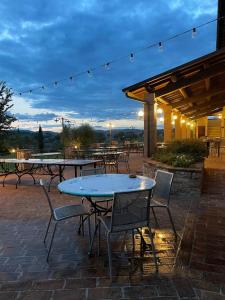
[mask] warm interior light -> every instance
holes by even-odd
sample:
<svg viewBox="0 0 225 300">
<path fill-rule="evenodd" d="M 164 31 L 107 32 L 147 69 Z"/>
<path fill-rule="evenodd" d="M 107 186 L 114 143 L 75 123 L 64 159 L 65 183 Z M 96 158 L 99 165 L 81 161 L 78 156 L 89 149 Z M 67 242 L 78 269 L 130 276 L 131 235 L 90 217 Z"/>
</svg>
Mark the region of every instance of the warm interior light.
<svg viewBox="0 0 225 300">
<path fill-rule="evenodd" d="M 138 117 L 143 117 L 144 115 L 143 109 L 142 111 L 141 109 L 138 113 Z"/>
<path fill-rule="evenodd" d="M 173 120 L 176 120 L 177 119 L 177 115 L 173 115 Z"/>
<path fill-rule="evenodd" d="M 164 111 L 160 108 L 158 108 L 157 111 L 158 114 L 162 114 L 163 112 Z"/>
<path fill-rule="evenodd" d="M 9 152 L 14 153 L 17 151 L 15 149 L 10 149 L 12 150 Z"/>
<path fill-rule="evenodd" d="M 186 122 L 183 118 L 181 121 L 181 124 L 185 124 Z"/>
<path fill-rule="evenodd" d="M 189 125 L 193 128 L 194 126 L 194 124 Z"/>
<path fill-rule="evenodd" d="M 174 125 L 175 123 L 175 121 L 172 121 L 171 124 Z"/>
<path fill-rule="evenodd" d="M 222 115 L 220 113 L 218 116 L 219 119 L 222 119 Z"/>
<path fill-rule="evenodd" d="M 187 125 L 190 125 L 190 122 L 187 122 Z"/>
</svg>

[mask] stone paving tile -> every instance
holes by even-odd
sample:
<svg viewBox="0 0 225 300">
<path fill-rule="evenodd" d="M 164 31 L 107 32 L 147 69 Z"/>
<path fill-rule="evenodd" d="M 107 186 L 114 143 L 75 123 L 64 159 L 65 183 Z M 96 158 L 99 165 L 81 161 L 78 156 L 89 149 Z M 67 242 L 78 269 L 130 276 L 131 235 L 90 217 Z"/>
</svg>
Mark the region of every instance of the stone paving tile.
<svg viewBox="0 0 225 300">
<path fill-rule="evenodd" d="M 18 293 L 16 292 L 0 292 L 0 299 L 3 300 L 16 300 L 17 298 Z"/>
<path fill-rule="evenodd" d="M 144 286 L 139 286 L 125 287 L 123 288 L 124 292 L 124 296 L 129 298 L 132 299 L 137 299 L 140 297 L 149 297 L 158 296 L 157 288 L 154 285 L 150 286 L 146 286 L 142 285 Z"/>
<path fill-rule="evenodd" d="M 50 290 L 63 289 L 65 285 L 65 280 L 61 279 L 57 280 L 47 280 L 35 281 L 32 286 L 32 289 L 35 290 Z"/>
<path fill-rule="evenodd" d="M 105 299 L 118 299 L 122 297 L 122 292 L 121 288 L 115 287 L 102 287 L 104 288 L 98 287 L 100 288 L 96 288 L 92 289 L 93 288 L 88 289 L 88 300 Z"/>
<path fill-rule="evenodd" d="M 63 300 L 61 299 L 70 300 L 83 300 L 87 299 L 87 290 L 85 289 L 77 289 L 76 291 L 72 290 L 55 291 L 55 294 L 54 292 L 52 300 Z M 97 300 L 98 298 L 94 299 Z"/>
<path fill-rule="evenodd" d="M 20 293 L 18 298 L 16 299 L 19 300 L 50 300 L 52 297 L 52 291 L 25 291 L 27 292 L 22 292 Z"/>
<path fill-rule="evenodd" d="M 96 278 L 69 278 L 71 279 L 66 279 L 65 288 L 65 289 L 69 289 L 86 288 L 95 288 L 96 286 Z"/>
<path fill-rule="evenodd" d="M 2 283 L 0 287 L 0 291 L 19 291 L 28 290 L 32 289 L 32 281 L 14 281 L 12 282 L 6 282 Z"/>
</svg>

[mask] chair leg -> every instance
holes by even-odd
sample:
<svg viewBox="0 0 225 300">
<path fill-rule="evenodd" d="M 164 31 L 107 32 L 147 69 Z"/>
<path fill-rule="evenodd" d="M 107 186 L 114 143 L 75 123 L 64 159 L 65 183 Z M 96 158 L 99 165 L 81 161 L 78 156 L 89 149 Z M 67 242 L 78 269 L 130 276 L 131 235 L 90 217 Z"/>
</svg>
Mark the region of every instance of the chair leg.
<svg viewBox="0 0 225 300">
<path fill-rule="evenodd" d="M 98 222 L 95 227 L 95 230 L 93 235 L 91 241 L 88 252 L 88 255 L 91 256 L 92 252 L 93 245 L 96 233 L 97 233 L 98 227 Z"/>
<path fill-rule="evenodd" d="M 54 228 L 52 236 L 50 243 L 48 252 L 47 257 L 46 261 L 47 260 L 48 263 L 50 253 L 51 251 L 52 245 L 56 230 L 57 226 L 57 222 L 56 221 Z"/>
<path fill-rule="evenodd" d="M 152 250 L 155 264 L 156 272 L 158 272 L 158 266 L 157 262 L 156 251 L 154 243 L 153 236 L 150 225 L 148 228 L 149 228 L 149 235 L 151 242 Z"/>
<path fill-rule="evenodd" d="M 90 220 L 90 216 L 87 217 L 88 223 L 88 227 L 89 241 L 89 247 L 91 243 L 91 227 Z"/>
<path fill-rule="evenodd" d="M 107 241 L 108 255 L 109 271 L 110 280 L 112 277 L 112 253 L 111 246 L 110 233 L 107 233 Z"/>
<path fill-rule="evenodd" d="M 154 207 L 151 207 L 151 208 L 153 215 L 155 221 L 156 227 L 159 227 L 159 224 L 154 210 Z"/>
<path fill-rule="evenodd" d="M 174 233 L 176 240 L 177 238 L 177 234 L 174 223 L 172 217 L 169 207 L 167 207 L 167 210 L 170 220 Z"/>
<path fill-rule="evenodd" d="M 51 222 L 52 218 L 52 216 L 51 214 L 47 227 L 46 232 L 44 238 L 44 242 L 45 244 L 46 240 L 48 233 Z"/>
<path fill-rule="evenodd" d="M 100 256 L 100 249 L 101 235 L 101 223 L 99 219 L 98 224 L 98 256 Z"/>
</svg>

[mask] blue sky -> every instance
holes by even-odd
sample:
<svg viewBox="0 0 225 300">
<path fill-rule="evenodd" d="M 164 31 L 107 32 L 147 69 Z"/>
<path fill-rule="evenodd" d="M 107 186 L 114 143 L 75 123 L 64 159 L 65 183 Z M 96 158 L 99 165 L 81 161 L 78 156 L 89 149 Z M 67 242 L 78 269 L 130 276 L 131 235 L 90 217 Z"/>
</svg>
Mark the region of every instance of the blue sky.
<svg viewBox="0 0 225 300">
<path fill-rule="evenodd" d="M 145 51 L 136 53 L 134 63 L 129 62 L 129 53 L 165 39 L 170 36 L 208 21 L 217 17 L 217 0 L 175 0 L 171 1 L 163 0 L 129 0 L 125 1 L 115 0 L 47 0 L 1 0 L 0 5 L 1 14 L 0 23 L 0 76 L 15 92 L 13 99 L 14 106 L 12 110 L 19 120 L 13 126 L 34 130 L 41 124 L 44 130 L 60 130 L 60 124 L 55 122 L 56 117 L 70 119 L 76 126 L 88 122 L 97 128 L 106 128 L 107 123 L 111 122 L 115 127 L 142 127 L 142 121 L 138 120 L 137 113 L 142 106 L 138 102 L 128 99 L 122 92 L 122 88 L 143 80 L 149 77 L 215 50 L 216 22 L 206 26 L 198 30 L 196 38 L 192 40 L 191 33 L 165 44 L 164 51 L 160 52 L 157 48 L 151 48 Z M 104 67 L 99 67 L 95 70 L 90 78 L 86 71 L 94 67 L 102 65 L 112 60 L 116 60 L 107 71 Z M 20 97 L 17 93 L 38 87 L 49 85 L 44 89 L 38 89 L 31 93 L 24 93 Z M 68 77 L 81 72 L 87 73 L 72 80 Z M 63 82 L 54 86 L 53 82 L 65 78 Z M 117 61 L 121 57 L 125 58 Z"/>
</svg>

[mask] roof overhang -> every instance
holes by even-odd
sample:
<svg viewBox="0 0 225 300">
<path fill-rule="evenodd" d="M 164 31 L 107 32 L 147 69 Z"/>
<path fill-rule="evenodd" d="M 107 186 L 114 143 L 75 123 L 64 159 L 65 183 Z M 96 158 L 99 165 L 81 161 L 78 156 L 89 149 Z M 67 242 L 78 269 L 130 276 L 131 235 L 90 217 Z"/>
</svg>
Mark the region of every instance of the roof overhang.
<svg viewBox="0 0 225 300">
<path fill-rule="evenodd" d="M 213 114 L 221 110 L 225 104 L 225 47 L 223 49 L 216 51 L 184 64 L 152 77 L 128 87 L 124 88 L 123 91 L 128 97 L 139 101 L 146 102 L 149 94 L 154 94 L 157 102 L 169 105 L 174 109 L 179 111 L 183 115 L 191 119 L 196 119 L 205 116 Z"/>
</svg>

